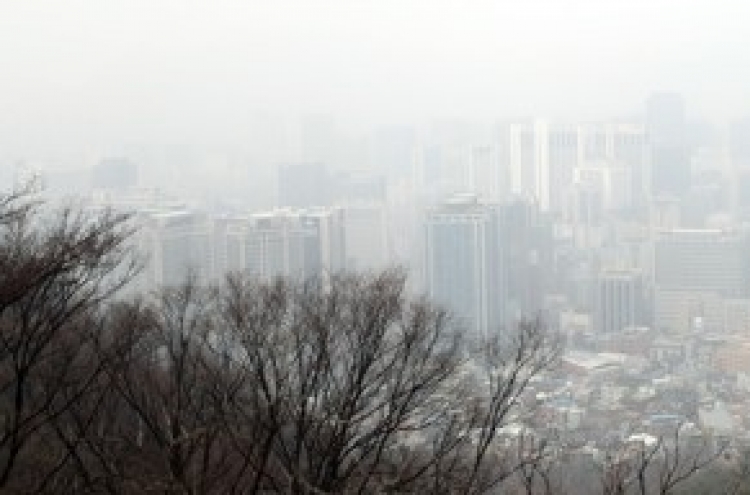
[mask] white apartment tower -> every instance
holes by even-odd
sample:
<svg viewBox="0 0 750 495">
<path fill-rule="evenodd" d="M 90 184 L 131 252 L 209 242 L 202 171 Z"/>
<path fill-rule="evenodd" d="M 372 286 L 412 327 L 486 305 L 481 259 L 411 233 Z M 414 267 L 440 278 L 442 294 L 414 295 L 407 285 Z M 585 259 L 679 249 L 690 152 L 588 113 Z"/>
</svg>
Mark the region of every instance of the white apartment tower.
<svg viewBox="0 0 750 495">
<path fill-rule="evenodd" d="M 144 253 L 146 260 L 146 266 L 139 278 L 140 287 L 147 290 L 166 285 L 166 286 L 178 284 L 184 281 L 188 273 L 192 273 L 200 281 L 206 282 L 213 274 L 212 233 L 212 223 L 206 215 L 185 210 L 173 211 L 142 211 L 138 213 L 137 219 L 141 228 L 138 233 L 136 241 L 140 252 Z"/>
<path fill-rule="evenodd" d="M 342 210 L 335 208 L 320 208 L 309 210 L 298 210 L 282 209 L 245 216 L 217 219 L 216 264 L 224 272 L 233 271 L 251 274 L 265 279 L 281 276 L 303 279 L 330 275 L 344 269 L 344 246 Z"/>
</svg>

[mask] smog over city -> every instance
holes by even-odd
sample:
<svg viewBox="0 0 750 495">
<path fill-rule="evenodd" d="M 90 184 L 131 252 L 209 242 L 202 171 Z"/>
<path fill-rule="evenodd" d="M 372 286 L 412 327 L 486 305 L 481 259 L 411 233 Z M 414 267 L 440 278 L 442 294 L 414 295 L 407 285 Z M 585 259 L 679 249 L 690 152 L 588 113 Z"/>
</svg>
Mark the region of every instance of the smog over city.
<svg viewBox="0 0 750 495">
<path fill-rule="evenodd" d="M 0 493 L 327 494 L 750 494 L 750 5 L 740 0 L 242 0 L 7 1 L 0 6 Z"/>
</svg>

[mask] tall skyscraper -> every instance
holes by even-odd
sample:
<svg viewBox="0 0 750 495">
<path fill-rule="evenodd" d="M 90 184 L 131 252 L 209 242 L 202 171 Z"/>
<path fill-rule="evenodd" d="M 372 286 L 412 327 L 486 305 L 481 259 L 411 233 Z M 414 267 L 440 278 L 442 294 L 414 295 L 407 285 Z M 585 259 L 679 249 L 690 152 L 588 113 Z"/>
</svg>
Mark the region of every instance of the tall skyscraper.
<svg viewBox="0 0 750 495">
<path fill-rule="evenodd" d="M 510 190 L 512 194 L 537 202 L 543 211 L 548 211 L 550 207 L 549 189 L 550 185 L 546 138 L 548 129 L 547 123 L 542 121 L 518 123 L 510 124 L 507 130 L 509 134 L 508 140 L 509 166 L 509 172 Z"/>
<path fill-rule="evenodd" d="M 501 172 L 497 175 L 507 182 L 506 188 L 511 194 L 536 201 L 543 212 L 561 213 L 571 208 L 570 199 L 580 176 L 594 174 L 601 177 L 601 192 L 608 209 L 630 209 L 639 202 L 644 181 L 645 141 L 643 125 L 624 122 L 565 123 L 537 120 L 526 122 L 513 122 L 499 125 L 497 138 L 498 162 Z"/>
<path fill-rule="evenodd" d="M 504 281 L 498 212 L 496 207 L 480 203 L 474 195 L 457 195 L 428 213 L 426 221 L 426 283 L 429 296 L 449 309 L 469 333 L 469 338 L 478 338 L 500 330 L 504 318 Z"/>
</svg>

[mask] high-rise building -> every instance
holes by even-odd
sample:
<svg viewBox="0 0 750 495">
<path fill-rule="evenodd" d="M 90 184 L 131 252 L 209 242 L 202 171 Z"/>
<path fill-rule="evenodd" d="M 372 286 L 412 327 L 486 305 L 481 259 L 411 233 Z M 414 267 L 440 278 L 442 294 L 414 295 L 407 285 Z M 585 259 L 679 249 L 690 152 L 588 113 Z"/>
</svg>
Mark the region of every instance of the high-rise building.
<svg viewBox="0 0 750 495">
<path fill-rule="evenodd" d="M 570 209 L 570 197 L 581 175 L 595 173 L 601 177 L 601 192 L 606 201 L 604 205 L 610 209 L 625 209 L 633 207 L 639 200 L 644 181 L 645 146 L 645 133 L 642 125 L 624 122 L 587 123 L 583 124 L 537 121 L 506 123 L 500 126 L 497 141 L 498 156 L 497 161 L 501 168 L 499 175 L 507 182 L 506 188 L 511 194 L 532 200 L 538 203 L 542 211 L 559 213 Z"/>
<path fill-rule="evenodd" d="M 467 331 L 472 338 L 482 337 L 500 330 L 504 316 L 504 281 L 498 212 L 496 207 L 480 203 L 474 195 L 458 195 L 429 212 L 426 221 L 426 283 L 429 296 L 450 310 Z"/>
<path fill-rule="evenodd" d="M 314 231 L 319 243 L 321 275 L 325 278 L 330 275 L 339 273 L 346 269 L 346 247 L 344 213 L 344 209 L 340 207 L 313 209 L 300 212 L 300 219 L 306 227 Z"/>
<path fill-rule="evenodd" d="M 731 206 L 738 218 L 746 219 L 750 217 L 750 117 L 731 123 L 729 140 L 731 164 L 731 171 L 730 176 Z"/>
<path fill-rule="evenodd" d="M 214 218 L 213 240 L 214 248 L 214 275 L 215 279 L 220 280 L 227 274 L 239 272 L 243 271 L 245 266 L 244 257 L 244 246 L 247 235 L 247 231 L 250 227 L 250 220 L 248 216 L 242 215 L 222 215 Z"/>
<path fill-rule="evenodd" d="M 140 225 L 136 240 L 139 249 L 146 257 L 146 266 L 139 279 L 143 289 L 174 285 L 183 282 L 188 274 L 192 274 L 201 282 L 208 282 L 214 271 L 212 265 L 213 256 L 212 229 L 211 221 L 206 215 L 186 210 L 176 210 L 172 211 L 143 211 L 138 213 L 137 220 Z"/>
<path fill-rule="evenodd" d="M 317 229 L 299 216 L 283 211 L 254 214 L 252 218 L 254 222 L 246 245 L 247 255 L 246 260 L 247 270 L 264 278 L 283 276 L 302 279 L 320 276 L 322 269 L 320 246 Z"/>
<path fill-rule="evenodd" d="M 582 124 L 578 126 L 579 146 L 579 159 L 574 177 L 598 175 L 599 189 L 603 201 L 602 207 L 607 210 L 627 210 L 644 205 L 645 196 L 644 192 L 647 156 L 645 130 L 642 124 L 626 122 L 603 122 Z"/>
<path fill-rule="evenodd" d="M 215 264 L 219 272 L 241 272 L 268 279 L 278 276 L 285 276 L 300 279 L 323 277 L 340 272 L 344 267 L 343 213 L 340 207 L 308 210 L 278 210 L 246 216 L 220 218 L 216 220 L 216 251 Z"/>
<path fill-rule="evenodd" d="M 720 330 L 722 326 L 723 300 L 747 298 L 750 293 L 750 273 L 748 256 L 748 236 L 746 232 L 740 231 L 713 229 L 674 229 L 659 233 L 655 243 L 654 270 L 655 324 L 662 329 L 681 331 L 690 328 L 696 319 L 701 319 L 703 329 Z"/>
<path fill-rule="evenodd" d="M 508 173 L 510 184 L 510 190 L 512 194 L 537 202 L 543 211 L 548 211 L 550 207 L 549 187 L 550 189 L 549 164 L 547 150 L 547 135 L 548 127 L 546 122 L 538 121 L 537 122 L 519 123 L 510 124 L 507 130 L 509 134 L 508 141 L 508 151 L 510 156 Z"/>
<path fill-rule="evenodd" d="M 509 318 L 515 319 L 536 314 L 543 310 L 545 295 L 550 292 L 553 276 L 553 230 L 548 216 L 540 212 L 537 205 L 525 201 L 517 200 L 500 206 L 501 224 L 501 236 L 506 292 L 506 313 Z"/>
<path fill-rule="evenodd" d="M 620 269 L 607 269 L 599 273 L 595 293 L 595 313 L 594 323 L 596 331 L 604 333 L 618 333 L 629 327 L 641 326 L 646 323 L 646 304 L 644 280 L 642 274 L 639 270 Z"/>
<path fill-rule="evenodd" d="M 725 297 L 743 297 L 748 294 L 749 285 L 748 272 L 748 265 L 750 261 L 747 256 L 748 236 L 742 231 L 728 231 L 716 229 L 675 229 L 668 231 L 660 232 L 655 244 L 655 283 L 660 287 L 679 288 L 715 292 Z"/>
<path fill-rule="evenodd" d="M 485 146 L 471 146 L 469 150 L 469 156 L 468 181 L 470 189 L 478 195 L 482 201 L 499 202 L 505 199 L 508 194 L 508 180 L 504 173 L 507 169 L 500 167 L 500 161 L 499 150 L 497 146 L 483 145 Z"/>
</svg>

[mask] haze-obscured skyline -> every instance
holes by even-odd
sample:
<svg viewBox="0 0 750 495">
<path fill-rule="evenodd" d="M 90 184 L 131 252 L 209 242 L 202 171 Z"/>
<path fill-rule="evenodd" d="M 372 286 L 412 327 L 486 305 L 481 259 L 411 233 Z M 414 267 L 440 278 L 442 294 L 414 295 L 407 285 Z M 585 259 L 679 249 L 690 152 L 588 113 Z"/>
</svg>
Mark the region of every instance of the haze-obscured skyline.
<svg viewBox="0 0 750 495">
<path fill-rule="evenodd" d="M 328 113 L 352 125 L 411 122 L 437 117 L 496 118 L 533 115 L 569 118 L 597 118 L 641 113 L 646 95 L 655 90 L 677 91 L 685 96 L 690 114 L 722 119 L 750 114 L 750 32 L 745 28 L 750 8 L 737 1 L 531 1 L 527 2 L 387 1 L 150 2 L 140 1 L 6 2 L 0 16 L 0 62 L 5 76 L 0 80 L 0 144 L 5 150 L 115 148 L 125 143 L 204 143 L 208 146 L 231 147 L 248 139 L 258 125 L 257 114 L 293 118 L 312 113 Z"/>
</svg>

